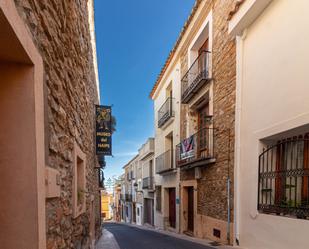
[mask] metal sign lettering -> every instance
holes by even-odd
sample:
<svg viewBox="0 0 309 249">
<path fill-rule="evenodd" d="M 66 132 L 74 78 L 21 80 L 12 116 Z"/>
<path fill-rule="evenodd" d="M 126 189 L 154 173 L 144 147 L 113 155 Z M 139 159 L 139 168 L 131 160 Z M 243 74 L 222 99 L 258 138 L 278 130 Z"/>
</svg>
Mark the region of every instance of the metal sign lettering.
<svg viewBox="0 0 309 249">
<path fill-rule="evenodd" d="M 112 121 L 111 111 L 111 107 L 109 106 L 98 106 L 97 104 L 96 109 L 96 154 L 99 155 L 112 155 L 112 126 L 111 119 Z"/>
</svg>

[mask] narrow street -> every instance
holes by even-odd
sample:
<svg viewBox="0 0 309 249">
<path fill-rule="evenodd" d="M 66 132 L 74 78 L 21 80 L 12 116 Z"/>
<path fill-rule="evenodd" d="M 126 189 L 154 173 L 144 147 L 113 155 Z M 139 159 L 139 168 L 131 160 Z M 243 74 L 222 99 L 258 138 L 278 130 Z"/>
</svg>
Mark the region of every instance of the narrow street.
<svg viewBox="0 0 309 249">
<path fill-rule="evenodd" d="M 98 245 L 96 249 L 118 249 L 116 248 L 123 249 L 193 249 L 211 249 L 214 247 L 210 247 L 199 244 L 160 233 L 153 231 L 146 230 L 122 224 L 112 223 L 106 223 L 104 226 L 106 230 L 112 234 L 117 242 L 119 247 L 111 248 L 113 243 L 111 243 L 105 239 L 106 240 L 101 241 L 104 243 Z"/>
</svg>

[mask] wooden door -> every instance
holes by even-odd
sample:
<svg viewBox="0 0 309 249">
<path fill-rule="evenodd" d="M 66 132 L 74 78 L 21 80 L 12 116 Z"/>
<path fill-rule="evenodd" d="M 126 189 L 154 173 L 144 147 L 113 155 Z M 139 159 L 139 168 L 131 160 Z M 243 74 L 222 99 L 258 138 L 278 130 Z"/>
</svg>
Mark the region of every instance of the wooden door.
<svg viewBox="0 0 309 249">
<path fill-rule="evenodd" d="M 169 191 L 169 222 L 171 227 L 176 228 L 176 193 L 175 188 L 170 188 Z"/>
<path fill-rule="evenodd" d="M 188 194 L 188 225 L 187 230 L 191 232 L 195 231 L 194 230 L 194 189 L 193 187 L 189 187 L 187 188 Z"/>
<path fill-rule="evenodd" d="M 146 199 L 145 197 L 144 202 L 145 206 L 144 211 L 144 222 L 148 224 L 153 225 L 153 200 L 151 199 Z"/>
<path fill-rule="evenodd" d="M 132 208 L 133 218 L 133 222 L 136 223 L 136 205 L 137 204 L 133 203 Z"/>
<path fill-rule="evenodd" d="M 198 110 L 198 132 L 197 141 L 198 151 L 197 149 L 198 158 L 201 157 L 207 157 L 207 156 L 209 153 L 209 106 L 210 105 L 206 104 Z"/>
</svg>

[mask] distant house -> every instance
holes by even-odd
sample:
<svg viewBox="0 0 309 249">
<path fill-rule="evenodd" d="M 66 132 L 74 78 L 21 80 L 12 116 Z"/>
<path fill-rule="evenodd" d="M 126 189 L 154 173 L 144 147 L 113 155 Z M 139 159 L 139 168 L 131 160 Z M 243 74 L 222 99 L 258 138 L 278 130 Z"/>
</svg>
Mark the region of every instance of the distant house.
<svg viewBox="0 0 309 249">
<path fill-rule="evenodd" d="M 101 211 L 103 220 L 111 220 L 113 217 L 113 212 L 112 208 L 113 202 L 113 195 L 108 193 L 109 192 L 103 191 L 101 193 Z"/>
</svg>

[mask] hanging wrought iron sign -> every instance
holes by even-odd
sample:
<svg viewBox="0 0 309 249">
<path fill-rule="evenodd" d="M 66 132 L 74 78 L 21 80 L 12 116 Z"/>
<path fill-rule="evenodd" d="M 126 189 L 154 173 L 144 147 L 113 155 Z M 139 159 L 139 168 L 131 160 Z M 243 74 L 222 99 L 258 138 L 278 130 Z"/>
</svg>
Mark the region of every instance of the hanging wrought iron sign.
<svg viewBox="0 0 309 249">
<path fill-rule="evenodd" d="M 112 155 L 112 121 L 111 110 L 111 106 L 101 106 L 97 105 L 96 108 L 96 154 L 99 155 Z"/>
</svg>

